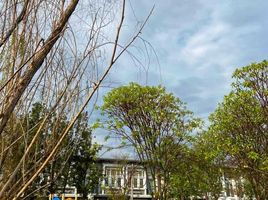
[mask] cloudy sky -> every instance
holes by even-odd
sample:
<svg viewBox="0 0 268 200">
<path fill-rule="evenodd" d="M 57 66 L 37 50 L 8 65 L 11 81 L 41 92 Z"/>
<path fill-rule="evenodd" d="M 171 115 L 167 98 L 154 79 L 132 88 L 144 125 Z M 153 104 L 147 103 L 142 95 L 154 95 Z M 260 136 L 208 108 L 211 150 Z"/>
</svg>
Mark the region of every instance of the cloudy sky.
<svg viewBox="0 0 268 200">
<path fill-rule="evenodd" d="M 258 62 L 268 58 L 268 19 L 267 14 L 268 0 L 222 0 L 131 0 L 131 5 L 128 0 L 127 18 L 125 30 L 130 29 L 135 26 L 136 21 L 142 21 L 146 16 L 154 4 L 155 6 L 153 13 L 146 27 L 142 32 L 142 37 L 152 45 L 153 49 L 147 45 L 150 59 L 141 59 L 145 66 L 140 66 L 132 61 L 128 56 L 124 56 L 110 75 L 110 79 L 117 83 L 117 85 L 126 84 L 131 81 L 138 82 L 142 84 L 156 85 L 161 84 L 166 87 L 168 91 L 172 92 L 177 96 L 187 103 L 189 109 L 193 111 L 198 116 L 206 120 L 209 114 L 215 109 L 217 105 L 230 90 L 231 76 L 235 68 L 247 65 L 253 62 Z M 141 42 L 138 46 L 142 48 Z M 157 55 L 154 55 L 154 50 Z"/>
<path fill-rule="evenodd" d="M 258 62 L 268 58 L 268 18 L 267 13 L 268 1 L 264 0 L 153 0 L 131 0 L 132 9 L 127 9 L 127 29 L 134 23 L 132 8 L 135 12 L 135 18 L 142 21 L 146 16 L 154 4 L 155 8 L 149 21 L 142 33 L 143 38 L 150 42 L 157 54 L 157 59 L 151 51 L 150 61 L 147 77 L 147 84 L 153 85 L 157 84 L 161 84 L 165 86 L 167 90 L 173 92 L 188 104 L 189 108 L 202 118 L 207 118 L 208 114 L 214 110 L 217 104 L 230 89 L 231 75 L 235 68 L 247 65 L 253 62 Z M 140 67 L 134 64 L 132 60 L 125 56 L 116 68 L 111 75 L 113 80 L 121 84 L 125 84 L 131 81 L 136 81 L 142 84 L 146 83 L 144 67 Z"/>
</svg>

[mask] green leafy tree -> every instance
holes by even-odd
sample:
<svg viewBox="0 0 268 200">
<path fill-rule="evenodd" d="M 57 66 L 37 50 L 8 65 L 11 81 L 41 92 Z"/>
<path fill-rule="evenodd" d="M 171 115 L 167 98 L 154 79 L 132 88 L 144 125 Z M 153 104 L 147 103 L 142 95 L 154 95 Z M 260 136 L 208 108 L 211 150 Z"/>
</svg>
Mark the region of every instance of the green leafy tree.
<svg viewBox="0 0 268 200">
<path fill-rule="evenodd" d="M 101 177 L 101 172 L 96 164 L 97 154 L 101 147 L 97 144 L 92 142 L 92 132 L 88 124 L 88 119 L 86 114 L 83 114 L 78 120 L 74 127 L 75 137 L 74 143 L 75 147 L 73 152 L 69 160 L 67 169 L 68 169 L 66 178 L 68 185 L 76 186 L 78 193 L 82 194 L 82 198 L 86 200 L 88 195 L 88 194 L 92 193 Z"/>
<path fill-rule="evenodd" d="M 199 139 L 200 138 L 196 137 L 196 141 L 190 147 L 186 146 L 184 152 L 179 160 L 174 161 L 174 166 L 176 166 L 171 176 L 171 181 L 170 193 L 173 199 L 187 199 L 191 198 L 204 197 L 209 200 L 209 194 L 213 199 L 217 199 L 222 189 L 221 179 L 221 171 L 214 161 L 215 160 L 210 159 L 205 156 L 206 149 L 203 148 L 204 144 L 199 144 Z"/>
<path fill-rule="evenodd" d="M 99 178 L 95 164 L 96 155 L 100 147 L 96 144 L 92 144 L 92 133 L 88 123 L 87 113 L 82 113 L 72 129 L 70 134 L 65 138 L 61 147 L 58 152 L 44 170 L 25 192 L 24 195 L 28 199 L 37 199 L 40 197 L 46 197 L 50 193 L 54 193 L 60 190 L 63 192 L 67 184 L 77 187 L 79 192 L 84 195 L 86 192 L 92 191 L 93 186 Z M 0 143 L 2 149 L 7 149 L 4 154 L 1 155 L 1 162 L 4 163 L 1 167 L 2 178 L 1 182 L 5 183 L 9 178 L 17 164 L 23 155 L 30 142 L 39 128 L 38 126 L 42 121 L 45 115 L 49 112 L 42 103 L 37 102 L 32 107 L 28 115 L 22 116 L 18 119 L 15 116 L 13 122 L 8 124 L 8 128 L 16 132 L 16 137 L 21 138 L 19 141 L 8 147 L 5 146 L 9 139 L 8 135 Z M 38 139 L 34 144 L 34 146 L 28 154 L 22 166 L 17 175 L 13 180 L 14 190 L 18 184 L 22 184 L 24 180 L 19 177 L 23 177 L 27 180 L 29 171 L 34 170 L 39 166 L 40 162 L 54 146 L 68 122 L 66 115 L 63 112 L 59 115 L 53 114 L 47 123 L 43 128 Z M 11 187 L 10 191 L 13 191 Z"/>
<path fill-rule="evenodd" d="M 165 88 L 158 86 L 154 87 L 146 86 L 141 86 L 135 83 L 130 83 L 129 85 L 120 87 L 112 90 L 104 98 L 104 103 L 102 107 L 103 114 L 109 119 L 106 122 L 107 126 L 111 133 L 122 137 L 123 143 L 127 141 L 135 148 L 140 160 L 144 163 L 145 167 L 151 175 L 153 183 L 150 185 L 153 189 L 153 197 L 156 199 L 168 199 L 169 183 L 173 162 L 180 157 L 182 148 L 188 141 L 189 135 L 194 129 L 200 125 L 200 120 L 193 117 L 193 113 L 186 109 L 185 104 L 171 93 L 166 92 Z"/>
<path fill-rule="evenodd" d="M 96 164 L 96 159 L 97 154 L 101 147 L 101 146 L 97 144 L 92 142 L 92 131 L 88 123 L 88 118 L 87 113 L 82 113 L 73 127 L 70 133 L 63 143 L 61 151 L 57 157 L 55 157 L 49 166 L 51 168 L 47 168 L 50 181 L 49 193 L 54 193 L 57 191 L 65 192 L 67 186 L 74 186 L 77 188 L 77 192 L 82 195 L 81 199 L 87 199 L 88 194 L 92 193 L 99 180 L 101 176 L 99 169 Z"/>
<path fill-rule="evenodd" d="M 13 132 L 17 134 L 13 135 L 6 134 L 4 138 L 0 142 L 1 149 L 3 149 L 1 156 L 1 183 L 6 183 L 16 167 L 19 160 L 22 158 L 25 151 L 37 130 L 37 124 L 39 124 L 42 119 L 47 111 L 41 103 L 35 103 L 31 109 L 28 115 L 21 116 L 17 117 L 14 114 L 12 122 L 8 123 L 8 132 Z M 19 171 L 17 175 L 13 180 L 11 185 L 10 192 L 12 192 L 18 185 L 23 183 L 24 180 L 28 178 L 28 173 L 34 170 L 42 158 L 46 154 L 47 144 L 46 142 L 50 135 L 46 135 L 45 130 L 49 130 L 48 126 L 41 130 L 40 136 L 35 143 L 33 148 L 29 152 L 23 161 L 23 164 Z M 29 187 L 25 193 L 26 196 L 29 195 L 39 187 L 43 186 L 42 178 L 40 175 L 33 184 Z M 9 147 L 5 145 L 14 139 L 13 137 L 18 138 L 16 142 L 12 143 Z"/>
<path fill-rule="evenodd" d="M 255 196 L 258 199 L 267 199 L 268 195 L 268 127 L 268 62 L 264 61 L 259 63 L 255 63 L 236 70 L 233 75 L 234 81 L 232 85 L 232 90 L 229 95 L 225 96 L 224 100 L 210 117 L 211 126 L 210 126 L 207 134 L 215 139 L 212 143 L 217 151 L 221 151 L 227 165 L 232 166 L 240 170 L 251 186 Z"/>
</svg>

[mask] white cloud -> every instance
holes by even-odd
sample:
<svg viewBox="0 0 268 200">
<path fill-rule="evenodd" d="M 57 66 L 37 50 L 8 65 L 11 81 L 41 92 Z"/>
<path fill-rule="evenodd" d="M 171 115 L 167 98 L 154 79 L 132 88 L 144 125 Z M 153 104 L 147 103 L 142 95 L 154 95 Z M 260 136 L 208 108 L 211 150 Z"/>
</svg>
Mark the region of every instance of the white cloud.
<svg viewBox="0 0 268 200">
<path fill-rule="evenodd" d="M 168 90 L 173 92 L 187 102 L 190 109 L 205 119 L 216 108 L 217 104 L 230 89 L 231 75 L 235 68 L 266 59 L 268 54 L 268 22 L 266 14 L 266 9 L 268 5 L 268 1 L 262 0 L 251 1 L 237 0 L 216 1 L 212 0 L 161 0 L 155 1 L 141 0 L 137 1 L 131 0 L 133 8 L 136 12 L 136 17 L 129 8 L 127 11 L 127 24 L 126 28 L 130 30 L 137 17 L 140 20 L 144 18 L 155 2 L 155 10 L 148 24 L 143 31 L 143 37 L 151 43 L 157 53 L 161 66 L 161 80 L 156 59 L 151 55 L 150 67 L 148 72 L 148 84 L 157 84 L 162 83 Z M 137 81 L 144 84 L 146 77 L 142 68 L 135 66 L 129 57 L 124 56 L 111 75 L 111 78 L 122 84 L 126 84 L 130 81 Z M 135 55 L 139 56 L 136 51 Z"/>
<path fill-rule="evenodd" d="M 144 16 L 146 11 L 155 3 L 155 11 L 148 25 L 143 32 L 145 38 L 151 42 L 158 54 L 161 65 L 163 84 L 170 90 L 174 92 L 174 88 L 181 88 L 182 81 L 188 79 L 193 81 L 184 86 L 186 92 L 188 88 L 198 87 L 198 90 L 192 90 L 193 94 L 177 92 L 182 98 L 187 99 L 189 106 L 205 117 L 214 110 L 217 104 L 213 99 L 220 100 L 230 89 L 231 75 L 235 68 L 241 66 L 264 59 L 267 56 L 268 48 L 264 43 L 268 44 L 267 33 L 267 21 L 263 7 L 268 2 L 259 0 L 258 3 L 240 0 L 234 1 L 229 0 L 225 1 L 218 1 L 208 0 L 204 1 L 198 0 L 189 1 L 183 0 L 152 1 L 142 0 L 132 6 L 138 11 L 137 15 Z M 150 65 L 152 75 L 149 74 L 149 83 L 156 75 L 154 63 Z M 202 100 L 198 104 L 196 96 L 202 99 L 207 99 L 206 104 L 212 104 L 204 109 Z M 206 84 L 201 84 L 201 87 L 195 83 L 195 78 Z M 129 72 L 124 72 L 127 78 L 131 76 Z M 122 82 L 127 82 L 129 78 L 125 79 L 122 76 Z"/>
</svg>

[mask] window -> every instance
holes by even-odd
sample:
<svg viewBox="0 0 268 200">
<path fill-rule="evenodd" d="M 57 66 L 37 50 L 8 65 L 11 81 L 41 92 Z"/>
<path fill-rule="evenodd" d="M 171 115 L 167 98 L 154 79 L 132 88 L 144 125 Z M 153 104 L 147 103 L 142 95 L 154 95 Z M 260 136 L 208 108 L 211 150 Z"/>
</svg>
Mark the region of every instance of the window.
<svg viewBox="0 0 268 200">
<path fill-rule="evenodd" d="M 127 187 L 129 187 L 130 188 L 132 184 L 131 181 L 131 177 L 127 178 L 129 179 L 124 179 L 124 182 L 127 183 Z"/>
<path fill-rule="evenodd" d="M 138 186 L 138 179 L 136 178 L 134 178 L 134 188 L 137 188 Z"/>
<path fill-rule="evenodd" d="M 111 171 L 111 176 L 114 177 L 116 176 L 116 171 L 117 170 L 113 169 Z"/>
<path fill-rule="evenodd" d="M 140 183 L 139 187 L 142 188 L 143 188 L 143 179 L 140 179 Z"/>
<path fill-rule="evenodd" d="M 108 178 L 105 178 L 105 186 L 108 186 Z"/>
<path fill-rule="evenodd" d="M 118 168 L 117 171 L 117 176 L 122 176 L 122 169 Z"/>
<path fill-rule="evenodd" d="M 144 176 L 144 172 L 143 171 L 139 171 L 139 176 L 142 177 Z"/>
<path fill-rule="evenodd" d="M 111 181 L 111 186 L 114 187 L 115 185 L 115 180 L 112 176 Z"/>
<path fill-rule="evenodd" d="M 110 176 L 110 169 L 106 169 L 106 173 L 105 174 L 106 176 Z"/>
<path fill-rule="evenodd" d="M 117 187 L 121 187 L 121 178 L 117 178 Z"/>
</svg>

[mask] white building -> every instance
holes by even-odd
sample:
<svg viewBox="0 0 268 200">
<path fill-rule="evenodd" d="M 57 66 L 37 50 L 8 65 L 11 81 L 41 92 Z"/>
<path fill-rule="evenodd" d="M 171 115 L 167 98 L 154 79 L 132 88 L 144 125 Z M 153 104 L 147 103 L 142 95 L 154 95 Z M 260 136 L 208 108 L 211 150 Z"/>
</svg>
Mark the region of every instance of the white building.
<svg viewBox="0 0 268 200">
<path fill-rule="evenodd" d="M 152 185 L 152 177 L 146 173 L 146 171 L 143 167 L 141 162 L 136 160 L 122 159 L 109 159 L 101 158 L 97 160 L 98 166 L 102 173 L 102 177 L 96 187 L 94 192 L 90 196 L 89 194 L 89 199 L 100 200 L 107 200 L 109 196 L 123 196 L 127 197 L 131 200 L 148 200 L 152 199 L 151 193 L 152 191 L 150 185 Z M 227 176 L 223 174 L 221 178 L 222 184 L 223 189 L 218 200 L 249 200 L 245 195 L 241 196 L 242 193 L 244 193 L 243 188 L 243 178 L 235 179 Z M 69 200 L 79 200 L 80 195 L 76 193 L 76 188 L 70 187 L 75 193 L 64 194 L 62 199 Z M 213 199 L 208 192 L 208 199 Z M 205 199 L 204 197 L 199 199 Z"/>
<path fill-rule="evenodd" d="M 151 178 L 149 177 L 139 161 L 135 160 L 106 159 L 99 159 L 98 162 L 102 169 L 102 173 L 103 177 L 95 191 L 94 198 L 95 200 L 106 199 L 110 195 L 115 195 L 129 196 L 130 199 L 134 199 L 138 200 L 143 199 L 151 199 L 150 190 L 151 192 L 148 182 Z"/>
</svg>

